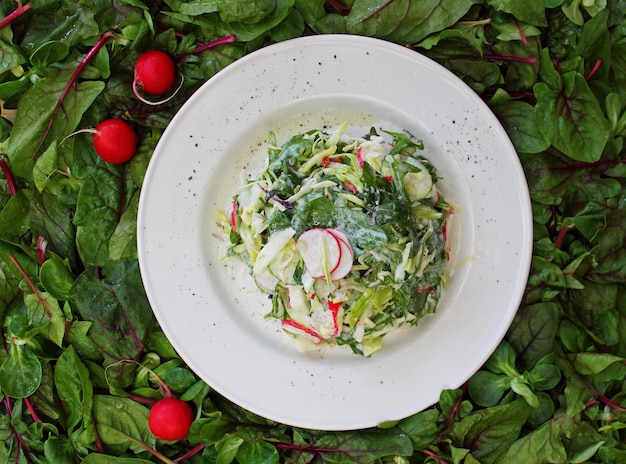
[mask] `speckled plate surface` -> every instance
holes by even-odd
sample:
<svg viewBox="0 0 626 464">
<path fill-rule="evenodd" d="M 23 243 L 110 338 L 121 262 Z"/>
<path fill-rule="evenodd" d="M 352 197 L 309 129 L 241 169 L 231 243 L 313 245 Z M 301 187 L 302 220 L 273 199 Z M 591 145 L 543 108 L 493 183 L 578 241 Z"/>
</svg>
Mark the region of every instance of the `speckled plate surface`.
<svg viewBox="0 0 626 464">
<path fill-rule="evenodd" d="M 406 417 L 436 403 L 442 389 L 459 388 L 485 361 L 504 336 L 519 305 L 527 280 L 532 246 L 532 217 L 526 180 L 514 148 L 500 124 L 481 99 L 449 71 L 409 49 L 380 40 L 356 36 L 330 35 L 295 39 L 264 48 L 242 58 L 212 78 L 190 98 L 165 131 L 148 168 L 141 196 L 138 221 L 139 262 L 146 289 L 155 315 L 172 344 L 189 367 L 217 391 L 248 410 L 278 422 L 301 427 L 330 430 L 359 429 Z M 455 208 L 449 234 L 451 277 L 436 314 L 423 320 L 418 327 L 387 337 L 383 349 L 366 359 L 340 348 L 302 354 L 282 342 L 279 325 L 262 317 L 270 309 L 270 301 L 256 290 L 245 269 L 220 259 L 223 247 L 215 221 L 215 211 L 226 208 L 242 178 L 255 172 L 263 162 L 267 132 L 276 131 L 279 143 L 304 130 L 337 125 L 346 120 L 363 129 L 375 126 L 393 130 L 406 130 L 424 141 L 426 154 L 439 170 L 441 190 Z"/>
</svg>

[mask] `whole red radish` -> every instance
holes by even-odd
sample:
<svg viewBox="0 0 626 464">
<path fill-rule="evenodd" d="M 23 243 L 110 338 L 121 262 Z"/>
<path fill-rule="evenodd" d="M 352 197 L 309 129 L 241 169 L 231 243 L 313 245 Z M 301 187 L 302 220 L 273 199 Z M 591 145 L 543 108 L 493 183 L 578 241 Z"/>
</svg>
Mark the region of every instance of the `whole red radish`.
<svg viewBox="0 0 626 464">
<path fill-rule="evenodd" d="M 161 440 L 170 441 L 179 440 L 185 438 L 188 434 L 192 423 L 194 419 L 191 407 L 185 402 L 179 399 L 171 397 L 167 397 L 156 402 L 150 411 L 148 421 L 150 430 L 154 436 Z"/>
<path fill-rule="evenodd" d="M 164 52 L 157 50 L 151 50 L 140 55 L 135 64 L 133 87 L 139 86 L 142 91 L 150 95 L 162 95 L 170 91 L 174 84 L 176 76 L 176 71 L 174 63 L 170 56 Z"/>
<path fill-rule="evenodd" d="M 127 123 L 120 119 L 108 119 L 97 125 L 93 137 L 94 148 L 100 157 L 107 162 L 114 164 L 123 164 L 132 158 L 135 153 L 137 144 L 137 138 L 134 129 Z"/>
</svg>

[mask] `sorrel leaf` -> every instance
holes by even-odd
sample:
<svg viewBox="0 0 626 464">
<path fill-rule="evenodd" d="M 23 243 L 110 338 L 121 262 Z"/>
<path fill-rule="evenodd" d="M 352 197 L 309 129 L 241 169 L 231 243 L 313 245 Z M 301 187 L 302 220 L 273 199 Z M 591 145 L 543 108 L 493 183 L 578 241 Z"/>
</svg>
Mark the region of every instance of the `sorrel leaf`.
<svg viewBox="0 0 626 464">
<path fill-rule="evenodd" d="M 609 126 L 600 106 L 584 78 L 581 74 L 571 71 L 562 76 L 563 83 L 561 88 L 552 89 L 544 82 L 537 83 L 533 88 L 537 99 L 536 110 L 537 124 L 552 145 L 574 160 L 591 162 L 599 160 L 609 135 Z"/>
<path fill-rule="evenodd" d="M 432 33 L 440 31 L 454 24 L 466 13 L 472 4 L 470 0 L 444 0 L 436 1 L 432 0 L 417 2 L 413 1 L 395 0 L 383 3 L 370 0 L 365 0 L 355 3 L 347 18 L 347 26 L 349 33 L 379 37 L 399 42 L 417 42 Z"/>
</svg>

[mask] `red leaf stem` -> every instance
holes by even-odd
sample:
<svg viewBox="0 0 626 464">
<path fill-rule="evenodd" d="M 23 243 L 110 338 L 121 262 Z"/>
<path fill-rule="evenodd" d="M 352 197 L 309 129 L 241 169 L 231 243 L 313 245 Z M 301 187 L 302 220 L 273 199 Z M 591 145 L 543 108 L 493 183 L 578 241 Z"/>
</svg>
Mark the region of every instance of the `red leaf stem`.
<svg viewBox="0 0 626 464">
<path fill-rule="evenodd" d="M 506 93 L 512 98 L 521 98 L 525 99 L 534 100 L 536 99 L 534 92 L 530 91 L 511 91 Z M 488 99 L 494 96 L 496 92 L 488 92 L 483 94 L 483 99 Z"/>
<path fill-rule="evenodd" d="M 602 61 L 601 59 L 597 59 L 594 65 L 591 69 L 585 76 L 585 80 L 588 81 L 589 81 L 602 65 Z"/>
<path fill-rule="evenodd" d="M 11 261 L 16 267 L 29 286 L 33 292 L 37 297 L 42 307 L 48 316 L 52 316 L 52 312 L 49 309 L 45 300 L 42 296 L 40 292 L 32 281 L 26 273 L 22 266 L 19 263 L 15 257 L 9 252 L 8 256 Z"/>
<path fill-rule="evenodd" d="M 12 12 L 0 21 L 0 29 L 1 29 L 10 24 L 15 20 L 27 12 L 32 8 L 32 5 L 28 3 L 28 4 L 18 6 L 18 8 Z"/>
<path fill-rule="evenodd" d="M 102 47 L 106 41 L 115 37 L 112 33 L 105 33 L 97 41 L 79 63 L 60 95 L 54 111 L 48 123 L 48 125 L 41 138 L 39 145 L 35 151 L 36 154 L 43 144 L 61 107 L 67 95 L 78 79 L 85 67 L 89 64 L 96 54 Z"/>
<path fill-rule="evenodd" d="M 555 248 L 557 249 L 561 249 L 564 240 L 567 232 L 570 228 L 567 226 L 563 226 L 559 231 L 559 232 L 555 241 Z"/>
<path fill-rule="evenodd" d="M 626 412 L 626 407 L 623 406 L 607 397 L 598 390 L 592 385 L 584 379 L 583 380 L 587 388 L 590 389 L 597 398 L 597 400 L 591 400 L 585 404 L 585 408 L 592 406 L 598 402 L 598 401 L 603 403 L 610 408 L 616 411 L 621 412 Z"/>
<path fill-rule="evenodd" d="M 207 43 L 198 46 L 191 54 L 198 54 L 204 51 L 215 47 L 221 45 L 236 42 L 237 38 L 235 34 L 230 34 Z"/>
<path fill-rule="evenodd" d="M 186 453 L 177 458 L 172 461 L 176 463 L 182 462 L 188 459 L 198 453 L 204 450 L 205 446 L 204 444 L 199 444 Z"/>
<path fill-rule="evenodd" d="M 343 4 L 338 0 L 327 0 L 326 3 L 333 8 L 340 11 L 345 12 L 349 10 L 351 8 L 348 6 Z"/>
<path fill-rule="evenodd" d="M 18 444 L 15 451 L 15 462 L 20 462 L 19 455 L 20 448 L 23 453 L 25 458 L 28 463 L 33 463 L 33 460 L 30 454 L 28 447 L 20 433 L 14 428 L 16 427 L 11 426 L 12 432 L 16 439 Z M 13 407 L 10 397 L 6 396 L 4 398 L 4 402 L 7 413 L 7 416 L 12 417 Z"/>
<path fill-rule="evenodd" d="M 0 167 L 3 173 L 5 178 L 8 185 L 9 191 L 11 196 L 16 195 L 17 191 L 16 185 L 10 169 L 3 156 L 0 156 Z"/>
<path fill-rule="evenodd" d="M 105 454 L 105 451 L 104 446 L 100 437 L 97 427 L 94 427 L 94 432 L 95 438 L 94 442 L 96 446 L 97 451 L 101 454 Z M 96 420 L 95 419 L 92 415 L 92 421 Z"/>
<path fill-rule="evenodd" d="M 530 64 L 534 64 L 538 61 L 536 57 L 523 57 L 519 56 L 499 55 L 483 55 L 481 58 L 488 61 L 501 61 L 518 62 Z"/>
<path fill-rule="evenodd" d="M 529 44 L 529 42 L 523 31 L 522 27 L 519 24 L 517 20 L 514 21 L 516 22 L 514 22 L 520 36 L 521 41 L 524 46 L 528 46 Z"/>
<path fill-rule="evenodd" d="M 460 406 L 463 400 L 464 399 L 468 389 L 468 384 L 467 382 L 461 387 L 462 393 L 459 397 L 454 406 L 448 417 L 447 417 L 444 429 L 449 427 L 453 421 L 456 414 L 460 408 Z"/>
<path fill-rule="evenodd" d="M 42 422 L 38 415 L 34 406 L 29 398 L 24 398 L 24 403 L 25 403 L 30 414 L 32 418 L 35 423 L 40 423 Z"/>
<path fill-rule="evenodd" d="M 155 404 L 158 400 L 137 395 L 129 395 L 128 398 L 133 400 L 138 403 L 150 406 Z"/>
<path fill-rule="evenodd" d="M 621 159 L 609 160 L 605 160 L 594 162 L 584 163 L 586 162 L 581 163 L 565 165 L 561 166 L 557 166 L 546 168 L 547 171 L 566 171 L 582 169 L 592 168 L 600 166 L 609 166 L 619 164 L 626 163 L 626 158 L 619 158 Z"/>
<path fill-rule="evenodd" d="M 421 451 L 423 453 L 434 459 L 437 462 L 441 464 L 449 464 L 448 461 L 447 461 L 439 456 L 435 453 L 426 449 L 425 449 Z"/>
</svg>

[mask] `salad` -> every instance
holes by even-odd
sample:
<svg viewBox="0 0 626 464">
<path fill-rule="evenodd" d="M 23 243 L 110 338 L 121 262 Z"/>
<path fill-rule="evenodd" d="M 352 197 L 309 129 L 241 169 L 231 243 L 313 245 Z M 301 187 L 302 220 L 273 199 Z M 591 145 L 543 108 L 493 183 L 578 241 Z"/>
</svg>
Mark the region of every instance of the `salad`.
<svg viewBox="0 0 626 464">
<path fill-rule="evenodd" d="M 267 159 L 260 176 L 250 180 L 234 195 L 232 204 L 218 215 L 218 222 L 228 236 L 228 256 L 236 257 L 246 263 L 259 289 L 271 296 L 272 305 L 267 317 L 280 319 L 285 339 L 302 351 L 317 349 L 328 344 L 347 345 L 357 354 L 368 356 L 380 349 L 385 334 L 403 327 L 416 325 L 424 315 L 435 312 L 445 280 L 448 255 L 446 244 L 446 225 L 452 210 L 436 187 L 437 174 L 434 166 L 418 152 L 424 148 L 423 143 L 406 134 L 372 128 L 361 137 L 348 137 L 349 122 L 331 131 L 313 130 L 293 136 L 280 147 L 274 134 L 269 134 Z"/>
</svg>

